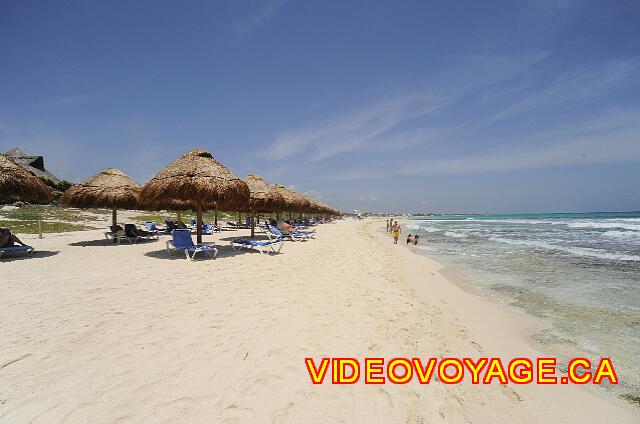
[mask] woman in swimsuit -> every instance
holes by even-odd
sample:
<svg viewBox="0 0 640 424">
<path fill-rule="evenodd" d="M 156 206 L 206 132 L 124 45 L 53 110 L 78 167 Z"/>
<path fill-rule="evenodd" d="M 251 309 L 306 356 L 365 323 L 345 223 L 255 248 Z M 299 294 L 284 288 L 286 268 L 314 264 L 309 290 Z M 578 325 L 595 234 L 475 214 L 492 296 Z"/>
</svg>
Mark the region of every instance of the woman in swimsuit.
<svg viewBox="0 0 640 424">
<path fill-rule="evenodd" d="M 13 247 L 17 243 L 23 246 L 27 246 L 25 244 L 14 235 L 13 235 L 9 229 L 1 228 L 0 231 L 0 247 Z"/>
</svg>

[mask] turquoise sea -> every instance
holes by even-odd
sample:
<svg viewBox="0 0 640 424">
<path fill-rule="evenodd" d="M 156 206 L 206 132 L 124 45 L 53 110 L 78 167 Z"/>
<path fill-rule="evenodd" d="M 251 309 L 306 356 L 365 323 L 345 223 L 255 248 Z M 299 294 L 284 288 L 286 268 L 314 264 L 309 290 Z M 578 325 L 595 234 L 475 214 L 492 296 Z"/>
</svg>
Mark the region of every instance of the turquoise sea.
<svg viewBox="0 0 640 424">
<path fill-rule="evenodd" d="M 414 217 L 402 233 L 420 234 L 422 240 L 419 250 L 456 270 L 454 278 L 463 285 L 484 290 L 500 301 L 506 302 L 546 321 L 548 328 L 531 336 L 562 357 L 581 354 L 593 358 L 612 357 L 622 383 L 610 389 L 621 395 L 640 395 L 640 212 L 607 212 L 602 213 L 567 213 Z"/>
</svg>

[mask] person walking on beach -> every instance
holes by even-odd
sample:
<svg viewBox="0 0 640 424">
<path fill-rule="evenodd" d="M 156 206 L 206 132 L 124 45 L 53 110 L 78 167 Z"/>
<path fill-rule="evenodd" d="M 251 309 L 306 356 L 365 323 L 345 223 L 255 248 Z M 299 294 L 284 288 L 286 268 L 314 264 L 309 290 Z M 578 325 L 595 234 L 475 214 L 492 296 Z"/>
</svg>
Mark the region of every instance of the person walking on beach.
<svg viewBox="0 0 640 424">
<path fill-rule="evenodd" d="M 386 232 L 389 232 L 390 228 L 390 224 L 389 220 L 386 220 Z"/>
<path fill-rule="evenodd" d="M 401 233 L 401 229 L 396 220 L 392 228 L 392 235 L 394 240 L 394 244 L 397 244 L 398 242 L 399 237 Z"/>
</svg>

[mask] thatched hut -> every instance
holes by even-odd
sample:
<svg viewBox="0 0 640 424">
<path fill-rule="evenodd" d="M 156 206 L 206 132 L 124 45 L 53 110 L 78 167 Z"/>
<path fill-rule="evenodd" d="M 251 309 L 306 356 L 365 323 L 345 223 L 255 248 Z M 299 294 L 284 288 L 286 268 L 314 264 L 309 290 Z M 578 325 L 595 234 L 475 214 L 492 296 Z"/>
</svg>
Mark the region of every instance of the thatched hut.
<svg viewBox="0 0 640 424">
<path fill-rule="evenodd" d="M 39 179 L 3 155 L 0 155 L 0 204 L 18 200 L 39 203 L 45 203 L 51 201 L 52 195 L 51 190 Z"/>
<path fill-rule="evenodd" d="M 274 184 L 272 187 L 273 190 L 278 193 L 282 196 L 285 202 L 284 206 L 281 211 L 292 212 L 300 212 L 304 211 L 310 207 L 308 200 L 301 195 L 279 184 Z"/>
<path fill-rule="evenodd" d="M 115 168 L 108 168 L 84 181 L 83 183 L 75 185 L 68 189 L 61 198 L 61 203 L 65 205 L 80 208 L 104 208 L 112 210 L 112 222 L 113 226 L 117 225 L 117 209 L 134 209 L 137 205 L 137 199 L 141 186 L 120 170 Z"/>
<path fill-rule="evenodd" d="M 248 207 L 251 217 L 251 237 L 253 237 L 255 233 L 255 215 L 264 212 L 276 212 L 281 210 L 285 205 L 285 200 L 279 191 L 272 189 L 266 181 L 260 177 L 254 174 L 250 174 L 245 179 L 250 192 L 250 197 Z"/>
<path fill-rule="evenodd" d="M 138 199 L 141 206 L 156 209 L 174 208 L 178 205 L 195 210 L 197 217 L 197 242 L 202 243 L 202 211 L 213 208 L 230 209 L 242 209 L 249 201 L 249 189 L 246 183 L 239 178 L 231 171 L 216 160 L 210 153 L 203 150 L 192 150 L 171 163 L 152 178 L 141 190 Z"/>
</svg>

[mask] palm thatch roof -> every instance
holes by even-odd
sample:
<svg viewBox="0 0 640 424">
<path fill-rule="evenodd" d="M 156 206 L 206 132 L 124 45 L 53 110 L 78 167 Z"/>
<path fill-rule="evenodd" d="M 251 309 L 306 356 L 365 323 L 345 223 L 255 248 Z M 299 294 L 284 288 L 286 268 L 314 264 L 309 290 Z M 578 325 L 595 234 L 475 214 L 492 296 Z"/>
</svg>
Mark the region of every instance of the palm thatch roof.
<svg viewBox="0 0 640 424">
<path fill-rule="evenodd" d="M 311 206 L 310 202 L 303 196 L 298 193 L 293 191 L 279 184 L 274 184 L 272 187 L 273 190 L 278 193 L 284 198 L 285 202 L 284 211 L 295 212 L 303 212 L 308 210 Z"/>
<path fill-rule="evenodd" d="M 138 199 L 142 206 L 153 209 L 183 209 L 187 208 L 195 210 L 199 207 L 203 210 L 214 208 L 231 210 L 245 208 L 249 201 L 249 189 L 246 183 L 239 178 L 231 171 L 216 160 L 209 152 L 202 150 L 192 150 L 174 161 L 154 176 L 141 190 Z"/>
<path fill-rule="evenodd" d="M 3 155 L 0 155 L 0 203 L 5 203 L 17 200 L 32 202 L 41 202 L 45 203 L 50 201 L 52 197 L 51 190 L 39 179 Z"/>
<path fill-rule="evenodd" d="M 65 192 L 60 201 L 66 205 L 81 208 L 135 209 L 137 203 L 137 199 L 141 186 L 128 176 L 118 169 L 114 168 L 109 168 L 89 178 L 82 183 L 73 186 Z"/>
<path fill-rule="evenodd" d="M 245 179 L 250 192 L 249 206 L 251 211 L 256 212 L 274 212 L 282 210 L 285 206 L 285 200 L 281 193 L 277 190 L 272 189 L 266 181 L 257 175 L 253 174 L 249 174 Z"/>
</svg>

